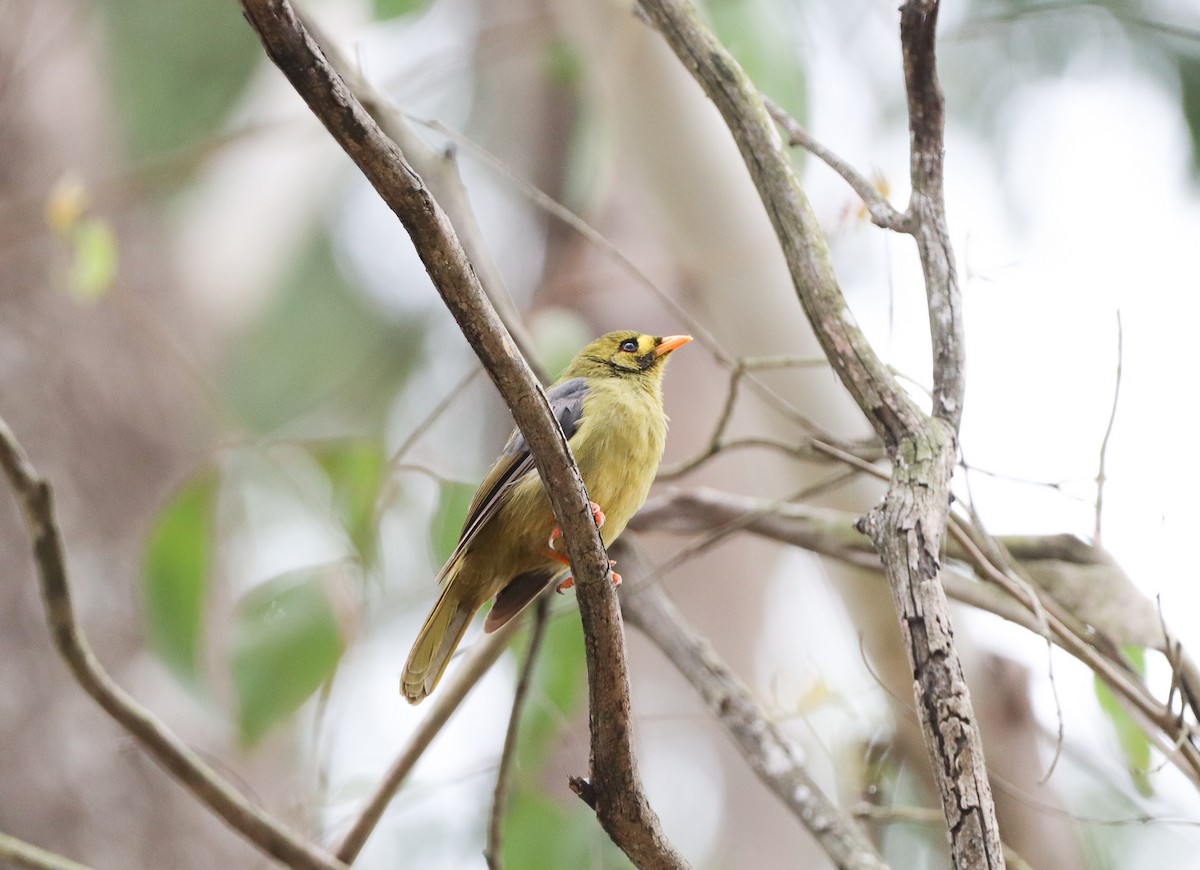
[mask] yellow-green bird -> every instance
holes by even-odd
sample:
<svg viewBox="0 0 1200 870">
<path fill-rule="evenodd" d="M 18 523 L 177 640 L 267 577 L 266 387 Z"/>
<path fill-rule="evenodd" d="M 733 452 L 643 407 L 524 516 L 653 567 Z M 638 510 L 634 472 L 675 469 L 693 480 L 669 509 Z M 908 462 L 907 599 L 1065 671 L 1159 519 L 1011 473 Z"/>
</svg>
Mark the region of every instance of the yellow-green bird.
<svg viewBox="0 0 1200 870">
<path fill-rule="evenodd" d="M 496 599 L 483 627 L 488 633 L 505 624 L 531 602 L 563 569 L 568 560 L 556 546 L 560 531 L 524 438 L 515 430 L 501 456 L 482 482 L 470 506 L 458 544 L 438 575 L 443 587 L 412 648 L 402 675 L 402 692 L 410 703 L 417 703 L 433 691 L 475 613 L 492 597 Z M 579 352 L 560 379 L 547 390 L 547 398 L 566 435 L 579 468 L 606 547 L 614 541 L 646 499 L 664 449 L 668 421 L 663 410 L 661 387 L 665 362 L 670 353 L 692 339 L 687 335 L 656 337 L 630 331 L 615 331 L 600 337 Z M 559 590 L 572 584 L 566 579 Z"/>
</svg>

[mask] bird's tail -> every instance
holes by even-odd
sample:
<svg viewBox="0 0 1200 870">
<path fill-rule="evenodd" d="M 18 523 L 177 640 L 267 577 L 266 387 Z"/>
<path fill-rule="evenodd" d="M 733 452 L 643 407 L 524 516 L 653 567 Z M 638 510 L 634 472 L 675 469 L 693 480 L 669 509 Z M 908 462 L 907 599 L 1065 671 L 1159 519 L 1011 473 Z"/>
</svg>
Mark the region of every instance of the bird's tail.
<svg viewBox="0 0 1200 870">
<path fill-rule="evenodd" d="M 462 601 L 450 582 L 446 582 L 436 603 L 423 624 L 406 662 L 401 680 L 402 693 L 411 704 L 416 704 L 433 691 L 444 672 L 450 659 L 461 640 L 477 607 Z"/>
</svg>

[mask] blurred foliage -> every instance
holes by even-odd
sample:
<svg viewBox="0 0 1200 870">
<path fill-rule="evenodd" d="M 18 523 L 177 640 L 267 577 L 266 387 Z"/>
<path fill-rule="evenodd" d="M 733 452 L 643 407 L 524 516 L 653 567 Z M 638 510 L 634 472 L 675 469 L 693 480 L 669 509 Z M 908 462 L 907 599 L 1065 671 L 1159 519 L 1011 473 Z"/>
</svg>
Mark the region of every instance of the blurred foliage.
<svg viewBox="0 0 1200 870">
<path fill-rule="evenodd" d="M 149 535 L 143 561 L 142 594 L 149 645 L 176 677 L 192 686 L 199 682 L 199 656 L 205 607 L 208 597 L 212 521 L 216 483 L 215 474 L 205 472 L 188 482 L 159 514 Z"/>
<path fill-rule="evenodd" d="M 99 299 L 110 289 L 117 275 L 118 259 L 118 245 L 116 235 L 108 222 L 100 218 L 87 218 L 80 222 L 72 232 L 73 257 L 68 279 L 68 289 L 78 301 L 89 302 Z"/>
<path fill-rule="evenodd" d="M 289 434 L 311 437 L 300 418 L 322 418 L 316 435 L 326 436 L 330 420 L 340 421 L 342 429 L 379 431 L 398 385 L 403 383 L 420 353 L 421 322 L 400 322 L 380 315 L 345 278 L 334 259 L 328 235 L 322 228 L 296 259 L 270 309 L 264 312 L 254 327 L 227 354 L 222 385 L 240 420 L 254 432 L 270 432 L 293 423 Z"/>
<path fill-rule="evenodd" d="M 66 173 L 53 185 L 44 205 L 44 216 L 47 225 L 68 253 L 67 291 L 79 302 L 92 302 L 103 296 L 111 287 L 117 275 L 118 259 L 118 243 L 115 233 L 107 220 L 89 214 L 91 203 L 90 193 L 82 179 L 73 173 Z"/>
<path fill-rule="evenodd" d="M 597 828 L 593 812 L 582 801 L 554 799 L 549 795 L 567 794 L 566 782 L 546 783 L 546 767 L 554 758 L 556 746 L 561 742 L 563 728 L 581 721 L 578 714 L 583 710 L 586 672 L 581 622 L 573 612 L 550 618 L 534 675 L 534 685 L 523 713 L 512 782 L 513 790 L 503 828 L 504 864 L 510 867 L 578 867 L 629 868 L 628 858 Z"/>
<path fill-rule="evenodd" d="M 339 519 L 363 565 L 370 565 L 373 560 L 377 535 L 378 499 L 388 473 L 388 463 L 381 443 L 371 439 L 353 439 L 315 445 L 312 452 L 328 477 L 333 488 L 333 503 Z"/>
<path fill-rule="evenodd" d="M 448 559 L 458 542 L 465 520 L 468 508 L 476 490 L 476 485 L 453 481 L 443 481 L 440 486 L 440 494 L 438 507 L 431 521 L 429 530 L 431 546 L 435 563 L 440 566 Z"/>
<path fill-rule="evenodd" d="M 801 31 L 794 10 L 787 5 L 761 0 L 708 0 L 705 6 L 714 31 L 761 91 L 771 97 L 797 119 L 804 119 L 806 112 L 806 71 L 803 52 L 797 50 L 796 37 Z"/>
<path fill-rule="evenodd" d="M 232 105 L 240 97 L 253 70 L 262 60 L 262 48 L 234 4 L 209 0 L 170 4 L 168 13 L 158 0 L 107 0 L 98 6 L 107 29 L 116 100 L 131 157 L 138 159 L 154 157 L 210 137 L 221 128 Z"/>
<path fill-rule="evenodd" d="M 1153 792 L 1149 774 L 1151 762 L 1151 745 L 1146 734 L 1131 717 L 1112 692 L 1098 677 L 1093 677 L 1097 698 L 1113 729 L 1125 758 L 1133 784 L 1141 795 L 1150 796 Z M 1145 667 L 1144 649 L 1137 647 L 1124 647 L 1123 650 L 1137 673 L 1144 676 Z"/>
<path fill-rule="evenodd" d="M 341 582 L 342 566 L 318 566 L 284 574 L 255 588 L 240 602 L 235 613 L 231 670 L 237 702 L 240 737 L 245 746 L 257 743 L 271 727 L 297 710 L 315 690 L 332 677 L 347 641 L 342 637 L 329 594 L 329 584 Z"/>
<path fill-rule="evenodd" d="M 372 8 L 374 16 L 377 20 L 387 20 L 418 12 L 424 11 L 430 4 L 432 0 L 372 0 Z"/>
<path fill-rule="evenodd" d="M 539 309 L 528 319 L 528 326 L 539 361 L 551 380 L 556 380 L 568 366 L 577 351 L 594 337 L 591 326 L 576 312 L 566 308 L 552 306 Z"/>
<path fill-rule="evenodd" d="M 1200 178 L 1200 45 L 1196 55 L 1178 55 L 1177 60 L 1180 82 L 1182 106 L 1192 142 L 1192 168 L 1195 175 Z M 1200 42 L 1200 33 L 1196 37 Z"/>
<path fill-rule="evenodd" d="M 1180 111 L 1191 136 L 1193 171 L 1200 175 L 1200 17 L 1193 3 L 1191 19 L 1183 17 L 1181 5 L 1145 3 L 1134 0 L 1078 0 L 1074 2 L 1048 2 L 1036 0 L 977 0 L 957 28 L 942 34 L 941 66 L 943 79 L 958 93 L 972 95 L 970 100 L 952 102 L 951 111 L 960 121 L 968 120 L 987 132 L 995 132 L 1006 116 L 996 108 L 1015 91 L 1037 81 L 1065 76 L 1074 66 L 1094 67 L 1108 57 L 1126 58 L 1132 53 L 1142 71 L 1159 79 L 1165 92 L 1179 92 Z"/>
<path fill-rule="evenodd" d="M 581 623 L 575 612 L 549 619 L 534 675 L 536 689 L 524 713 L 521 725 L 521 739 L 517 748 L 516 762 L 525 785 L 533 785 L 559 737 L 563 725 L 582 709 L 586 679 L 586 663 Z"/>
<path fill-rule="evenodd" d="M 578 799 L 579 810 L 566 809 L 559 803 L 532 790 L 519 790 L 513 797 L 503 831 L 503 857 L 505 866 L 515 868 L 591 868 L 595 870 L 623 870 L 633 866 L 628 859 L 597 825 L 594 814 Z"/>
</svg>

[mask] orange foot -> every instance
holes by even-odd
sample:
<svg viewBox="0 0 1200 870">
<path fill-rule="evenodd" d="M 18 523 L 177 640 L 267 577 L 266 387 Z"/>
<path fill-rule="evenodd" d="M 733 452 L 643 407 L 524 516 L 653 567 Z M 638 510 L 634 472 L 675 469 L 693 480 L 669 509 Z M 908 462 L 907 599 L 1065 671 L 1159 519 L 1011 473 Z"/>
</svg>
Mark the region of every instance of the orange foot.
<svg viewBox="0 0 1200 870">
<path fill-rule="evenodd" d="M 559 552 L 556 544 L 561 539 L 562 535 L 561 529 L 556 526 L 552 531 L 547 546 L 551 557 L 564 564 L 568 564 L 567 558 Z M 593 501 L 589 501 L 590 506 L 594 520 L 598 528 L 602 528 L 606 521 L 606 516 L 598 504 Z"/>
<path fill-rule="evenodd" d="M 565 565 L 569 565 L 569 559 L 557 547 L 557 543 L 562 537 L 561 528 L 555 527 L 550 536 L 545 553 L 548 557 Z M 593 516 L 598 528 L 603 527 L 606 520 L 606 516 L 598 504 L 594 502 L 589 502 Z M 573 577 L 567 577 L 556 587 L 556 591 L 561 594 L 567 590 L 574 587 Z M 612 572 L 614 588 L 618 588 L 622 581 L 620 574 Z M 610 560 L 610 568 L 615 565 L 614 561 Z"/>
<path fill-rule="evenodd" d="M 557 586 L 555 591 L 560 594 L 564 593 L 565 591 L 574 587 L 574 581 L 573 577 L 567 577 Z M 622 581 L 622 576 L 613 570 L 612 575 L 614 588 L 620 588 Z M 615 561 L 611 560 L 609 562 L 610 568 L 616 565 Z"/>
</svg>

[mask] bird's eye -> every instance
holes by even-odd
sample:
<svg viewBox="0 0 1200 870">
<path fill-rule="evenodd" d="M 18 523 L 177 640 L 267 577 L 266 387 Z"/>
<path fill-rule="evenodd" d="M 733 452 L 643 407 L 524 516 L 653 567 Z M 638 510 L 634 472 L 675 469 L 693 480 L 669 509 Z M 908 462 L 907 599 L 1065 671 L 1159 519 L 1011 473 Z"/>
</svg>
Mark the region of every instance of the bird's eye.
<svg viewBox="0 0 1200 870">
<path fill-rule="evenodd" d="M 638 342 L 634 339 L 629 339 L 622 342 L 620 346 L 620 351 L 631 353 L 636 353 L 639 348 Z"/>
</svg>

